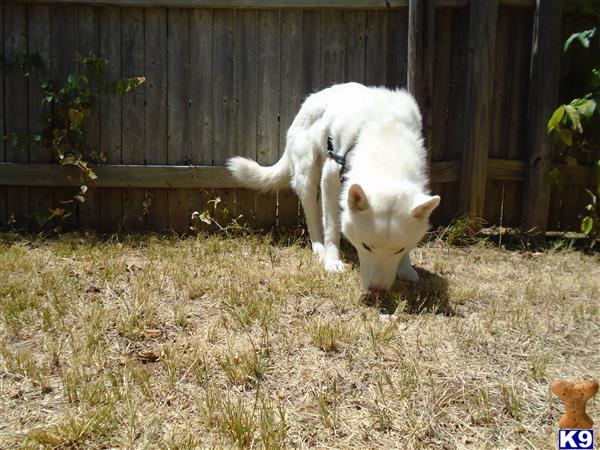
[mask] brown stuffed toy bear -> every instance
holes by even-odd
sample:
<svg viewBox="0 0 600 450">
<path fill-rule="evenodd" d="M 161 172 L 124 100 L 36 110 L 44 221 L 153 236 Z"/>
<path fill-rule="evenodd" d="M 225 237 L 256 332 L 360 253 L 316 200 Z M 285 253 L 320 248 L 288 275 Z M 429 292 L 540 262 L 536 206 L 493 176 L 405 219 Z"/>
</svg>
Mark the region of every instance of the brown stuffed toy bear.
<svg viewBox="0 0 600 450">
<path fill-rule="evenodd" d="M 587 414 L 585 409 L 587 400 L 594 396 L 598 390 L 598 383 L 593 380 L 590 380 L 574 383 L 562 380 L 556 380 L 551 385 L 551 389 L 565 405 L 565 414 L 560 418 L 559 423 L 560 428 L 565 429 L 591 429 L 593 425 L 593 421 Z"/>
</svg>

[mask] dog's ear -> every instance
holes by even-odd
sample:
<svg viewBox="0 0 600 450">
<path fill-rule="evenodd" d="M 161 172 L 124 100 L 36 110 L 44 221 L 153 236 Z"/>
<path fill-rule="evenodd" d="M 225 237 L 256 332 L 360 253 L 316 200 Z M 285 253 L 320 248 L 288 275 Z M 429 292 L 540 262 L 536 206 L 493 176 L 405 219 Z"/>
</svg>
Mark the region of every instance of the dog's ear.
<svg viewBox="0 0 600 450">
<path fill-rule="evenodd" d="M 422 195 L 417 198 L 413 207 L 411 211 L 412 216 L 419 220 L 427 220 L 434 209 L 439 205 L 440 201 L 440 197 L 436 195 L 434 196 Z"/>
<path fill-rule="evenodd" d="M 357 184 L 353 184 L 349 189 L 348 194 L 348 205 L 351 210 L 362 211 L 368 208 L 368 202 L 364 191 L 361 186 Z"/>
</svg>

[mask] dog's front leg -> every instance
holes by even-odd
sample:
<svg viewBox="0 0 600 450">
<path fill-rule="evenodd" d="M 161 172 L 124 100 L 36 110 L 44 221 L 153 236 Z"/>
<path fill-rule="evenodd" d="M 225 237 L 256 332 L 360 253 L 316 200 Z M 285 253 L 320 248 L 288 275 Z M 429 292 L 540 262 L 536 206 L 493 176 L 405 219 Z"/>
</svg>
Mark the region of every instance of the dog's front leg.
<svg viewBox="0 0 600 450">
<path fill-rule="evenodd" d="M 340 193 L 339 166 L 332 160 L 327 160 L 324 164 L 322 172 L 321 182 L 322 212 L 323 223 L 325 252 L 324 259 L 325 270 L 331 272 L 340 272 L 345 270 L 345 266 L 340 258 L 340 251 L 339 247 L 340 239 L 340 214 L 339 197 Z"/>
<path fill-rule="evenodd" d="M 410 253 L 408 250 L 400 262 L 399 266 L 397 270 L 397 276 L 401 279 L 408 281 L 412 281 L 414 282 L 419 280 L 419 276 L 415 269 L 412 266 L 410 260 Z"/>
</svg>

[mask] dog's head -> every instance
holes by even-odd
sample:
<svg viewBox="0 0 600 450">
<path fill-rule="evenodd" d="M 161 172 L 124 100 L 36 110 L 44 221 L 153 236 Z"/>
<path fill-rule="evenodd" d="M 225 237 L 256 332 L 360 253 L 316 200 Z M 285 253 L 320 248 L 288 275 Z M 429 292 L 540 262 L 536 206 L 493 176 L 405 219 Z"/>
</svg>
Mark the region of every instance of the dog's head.
<svg viewBox="0 0 600 450">
<path fill-rule="evenodd" d="M 415 186 L 410 185 L 365 187 L 359 184 L 352 184 L 344 193 L 347 206 L 343 208 L 341 219 L 341 231 L 356 249 L 359 257 L 361 277 L 364 288 L 373 291 L 387 291 L 393 284 L 400 261 L 423 238 L 429 227 L 428 218 L 440 202 L 440 197 L 427 195 Z"/>
</svg>

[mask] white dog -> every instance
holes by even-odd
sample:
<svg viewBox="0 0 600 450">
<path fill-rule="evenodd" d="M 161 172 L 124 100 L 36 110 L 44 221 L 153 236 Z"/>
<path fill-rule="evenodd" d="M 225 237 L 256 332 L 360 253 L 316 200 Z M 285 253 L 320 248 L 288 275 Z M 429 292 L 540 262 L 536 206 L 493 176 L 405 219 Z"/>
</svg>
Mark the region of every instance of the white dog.
<svg viewBox="0 0 600 450">
<path fill-rule="evenodd" d="M 380 87 L 366 87 L 356 82 L 333 86 L 311 95 L 306 99 L 288 131 L 285 152 L 279 161 L 271 167 L 263 167 L 250 159 L 235 157 L 228 160 L 227 166 L 233 175 L 243 186 L 263 191 L 277 190 L 290 184 L 299 196 L 305 214 L 313 251 L 322 259 L 327 271 L 335 272 L 344 270 L 339 248 L 340 230 L 358 251 L 362 283 L 372 294 L 381 295 L 393 284 L 396 274 L 403 279 L 417 281 L 418 275 L 410 263 L 409 254 L 427 232 L 429 215 L 439 204 L 440 196 L 429 196 L 426 151 L 423 144 L 421 117 L 415 99 L 404 90 L 391 90 Z M 322 208 L 319 212 L 319 184 Z"/>
</svg>

